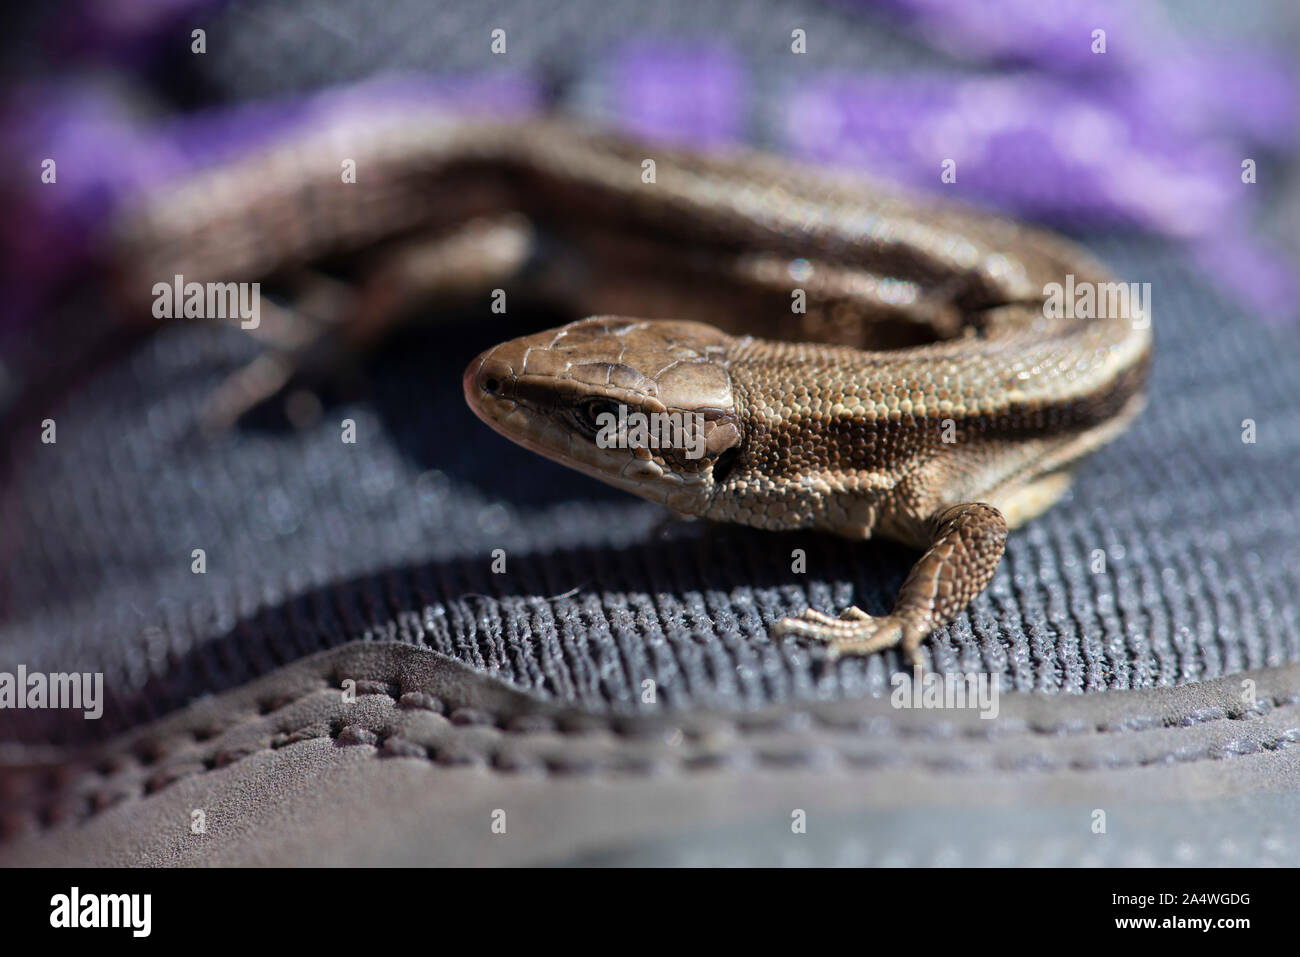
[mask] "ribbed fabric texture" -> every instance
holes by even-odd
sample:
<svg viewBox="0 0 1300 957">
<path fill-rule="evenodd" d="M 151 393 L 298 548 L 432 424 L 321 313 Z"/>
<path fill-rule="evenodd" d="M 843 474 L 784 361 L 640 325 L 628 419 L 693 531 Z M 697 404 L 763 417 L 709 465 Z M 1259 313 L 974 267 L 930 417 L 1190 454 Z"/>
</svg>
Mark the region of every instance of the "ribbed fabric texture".
<svg viewBox="0 0 1300 957">
<path fill-rule="evenodd" d="M 14 432 L 8 469 L 0 478 L 0 671 L 104 671 L 111 702 L 99 723 L 58 712 L 9 712 L 0 738 L 51 742 L 106 734 L 255 677 L 299 656 L 354 639 L 398 639 L 444 652 L 524 688 L 595 709 L 756 706 L 790 700 L 884 693 L 901 660 L 894 653 L 829 663 L 814 645 L 765 637 L 771 620 L 810 605 L 832 613 L 853 602 L 876 614 L 887 610 L 915 555 L 898 546 L 682 523 L 658 528 L 666 513 L 513 446 L 480 424 L 464 406 L 459 376 L 477 351 L 547 320 L 515 313 L 506 328 L 496 317 L 458 318 L 403 332 L 367 364 L 370 389 L 352 400 L 328 402 L 319 424 L 299 433 L 266 414 L 221 441 L 199 440 L 194 416 L 209 390 L 256 352 L 235 330 L 176 320 L 75 387 L 47 414 L 57 422 L 58 444 L 40 445 L 29 427 Z M 1012 538 L 994 582 L 955 622 L 924 645 L 934 669 L 997 672 L 1007 687 L 1069 693 L 1182 683 L 1300 658 L 1296 373 L 1300 346 L 1293 331 L 1270 331 L 1214 292 L 1185 254 L 1164 243 L 1095 235 L 1081 238 L 1125 279 L 1152 282 L 1157 349 L 1148 408 L 1130 433 L 1086 462 L 1071 495 Z M 275 27 L 277 3 L 263 3 L 265 30 L 242 30 L 195 68 L 230 101 L 309 87 L 375 70 L 362 47 L 294 40 L 300 59 L 257 56 Z M 898 50 L 897 38 L 867 20 L 858 50 Z M 548 64 L 550 47 L 520 32 L 521 61 Z M 410 28 L 411 57 L 453 28 L 443 21 L 428 37 Z M 575 85 L 579 105 L 599 100 L 599 76 Z M 248 4 L 236 4 L 216 22 L 247 25 Z M 748 13 L 735 22 L 738 43 L 761 22 Z M 790 571 L 795 547 L 807 552 L 807 574 Z M 362 15 L 360 5 L 338 2 L 340 22 Z M 343 419 L 356 421 L 357 443 L 340 441 Z M 195 548 L 206 551 L 206 575 L 191 572 Z M 1254 421 L 1257 442 L 1243 443 L 1243 421 Z M 506 571 L 491 573 L 496 548 L 504 549 Z M 603 14 L 584 36 L 605 37 Z M 844 17 L 809 7 L 809 17 Z"/>
<path fill-rule="evenodd" d="M 244 681 L 305 653 L 357 638 L 394 638 L 443 651 L 526 688 L 595 708 L 750 706 L 793 699 L 881 693 L 900 662 L 895 654 L 827 663 L 815 647 L 764 637 L 769 619 L 810 604 L 829 612 L 854 601 L 872 612 L 886 611 L 914 555 L 898 546 L 689 523 L 658 529 L 663 512 L 511 445 L 474 420 L 460 396 L 459 372 L 500 333 L 486 318 L 409 330 L 369 367 L 373 391 L 358 402 L 330 404 L 318 425 L 303 432 L 255 423 L 214 444 L 196 439 L 193 416 L 208 390 L 254 351 L 236 331 L 174 324 L 89 381 L 49 414 L 58 422 L 58 443 L 31 449 L 5 478 L 2 501 L 6 548 L 1 670 L 103 670 L 113 699 L 109 714 L 93 726 L 52 712 L 10 712 L 5 733 L 97 734 Z M 1087 462 L 1069 498 L 1013 537 L 992 587 L 926 645 L 935 668 L 998 672 L 1014 688 L 1072 692 L 1184 682 L 1300 658 L 1298 512 L 1293 453 L 1300 443 L 1293 374 L 1300 351 L 1293 337 L 1269 333 L 1216 302 L 1176 258 L 1113 243 L 1098 251 L 1133 275 L 1153 277 L 1158 348 L 1148 408 L 1130 432 Z M 806 549 L 808 573 L 791 572 L 793 548 Z M 357 422 L 357 444 L 340 441 L 344 418 Z M 191 572 L 194 548 L 205 549 L 207 574 Z M 1244 419 L 1255 420 L 1258 442 L 1242 443 Z M 505 549 L 506 573 L 490 571 L 495 548 Z M 645 680 L 655 681 L 655 704 L 642 702 Z M 1097 549 L 1105 552 L 1105 572 L 1091 571 Z"/>
</svg>

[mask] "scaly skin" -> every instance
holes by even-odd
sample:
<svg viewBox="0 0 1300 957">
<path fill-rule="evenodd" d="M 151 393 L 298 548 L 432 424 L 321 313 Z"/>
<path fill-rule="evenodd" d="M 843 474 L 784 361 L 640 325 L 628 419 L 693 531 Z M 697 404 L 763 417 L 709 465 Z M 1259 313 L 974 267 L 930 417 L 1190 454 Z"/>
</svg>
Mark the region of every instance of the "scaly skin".
<svg viewBox="0 0 1300 957">
<path fill-rule="evenodd" d="M 545 456 L 683 513 L 774 530 L 816 528 L 859 539 L 879 534 L 925 549 L 888 616 L 876 619 L 853 607 L 836 620 L 812 610 L 777 624 L 776 632 L 824 640 L 831 654 L 870 653 L 898 644 L 916 662 L 921 639 L 951 618 L 988 584 L 1000 560 L 1009 527 L 1037 514 L 1065 490 L 1065 467 L 1118 432 L 1139 409 L 1148 353 L 1140 342 L 1096 343 L 1097 326 L 1058 342 L 1002 348 L 972 343 L 875 354 L 843 347 L 775 343 L 731 337 L 703 324 L 599 317 L 502 344 L 471 362 L 463 380 L 467 401 L 476 414 L 503 435 Z M 703 426 L 703 456 L 691 459 L 686 448 L 601 448 L 592 418 L 613 405 L 644 413 L 699 413 Z"/>
<path fill-rule="evenodd" d="M 855 608 L 834 619 L 813 611 L 778 623 L 775 630 L 827 641 L 830 653 L 869 653 L 898 643 L 915 661 L 921 640 L 984 589 L 1000 560 L 1007 531 L 1044 510 L 1065 490 L 1074 461 L 1120 432 L 1139 410 L 1151 343 L 1149 316 L 1050 319 L 1042 308 L 1046 283 L 1107 283 L 1103 268 L 1065 241 L 991 216 L 905 196 L 862 180 L 750 153 L 710 157 L 629 142 L 568 123 L 474 124 L 384 115 L 344 119 L 162 191 L 124 218 L 108 253 L 120 302 L 141 319 L 152 284 L 179 274 L 199 283 L 278 276 L 305 287 L 298 309 L 269 310 L 259 336 L 276 349 L 220 393 L 213 418 L 224 423 L 283 385 L 326 329 L 350 347 L 365 344 L 420 300 L 462 298 L 497 288 L 549 299 L 589 319 L 503 344 L 476 359 L 464 376 L 468 404 L 492 427 L 529 448 L 680 512 L 770 529 L 816 528 L 855 538 L 888 537 L 924 550 L 890 614 L 874 620 Z M 693 459 L 678 448 L 600 448 L 587 418 L 620 404 L 633 411 L 699 414 L 705 454 Z M 352 252 L 370 266 L 343 297 L 312 266 Z M 340 182 L 340 159 L 356 160 L 357 183 Z"/>
</svg>

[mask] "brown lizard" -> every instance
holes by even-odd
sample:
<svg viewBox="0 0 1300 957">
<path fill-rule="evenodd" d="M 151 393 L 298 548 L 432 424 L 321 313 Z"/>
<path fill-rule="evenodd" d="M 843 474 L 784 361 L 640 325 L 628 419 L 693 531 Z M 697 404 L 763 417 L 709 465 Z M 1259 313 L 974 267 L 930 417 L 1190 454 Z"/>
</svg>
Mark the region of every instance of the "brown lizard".
<svg viewBox="0 0 1300 957">
<path fill-rule="evenodd" d="M 1082 251 L 1058 238 L 981 213 L 905 196 L 855 176 L 807 168 L 752 152 L 710 157 L 636 144 L 556 120 L 513 124 L 410 123 L 373 118 L 315 132 L 164 191 L 126 220 L 113 249 L 127 301 L 176 273 L 199 281 L 281 274 L 328 289 L 307 267 L 338 254 L 359 254 L 369 266 L 348 295 L 323 297 L 325 308 L 281 315 L 257 333 L 279 348 L 227 389 L 215 408 L 222 422 L 281 386 L 323 330 L 352 346 L 367 342 L 418 299 L 482 296 L 486 290 L 545 297 L 591 319 L 503 343 L 474 360 L 463 378 L 468 404 L 492 428 L 537 452 L 685 514 L 773 529 L 816 528 L 855 538 L 886 537 L 923 549 L 890 614 L 875 619 L 852 607 L 836 619 L 813 610 L 777 623 L 775 631 L 825 640 L 831 653 L 868 653 L 898 644 L 915 662 L 920 641 L 986 587 L 1001 558 L 1007 531 L 1046 509 L 1065 491 L 1076 460 L 1123 430 L 1140 409 L 1151 344 L 1149 312 Z M 625 425 L 628 413 L 669 415 L 698 426 L 695 444 L 632 442 Z M 1051 283 L 1068 291 L 1062 309 L 1048 308 Z M 356 183 L 340 182 L 339 163 L 357 163 Z M 1090 308 L 1074 309 L 1076 290 L 1091 290 Z"/>
</svg>

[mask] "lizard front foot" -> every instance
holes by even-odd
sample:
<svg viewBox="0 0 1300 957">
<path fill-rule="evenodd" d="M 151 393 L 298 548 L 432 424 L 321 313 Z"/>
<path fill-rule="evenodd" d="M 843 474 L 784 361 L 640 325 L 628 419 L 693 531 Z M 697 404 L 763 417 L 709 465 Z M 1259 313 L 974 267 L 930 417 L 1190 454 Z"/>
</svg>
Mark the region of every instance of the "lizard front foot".
<svg viewBox="0 0 1300 957">
<path fill-rule="evenodd" d="M 908 574 L 891 614 L 876 619 L 853 606 L 836 619 L 810 609 L 801 617 L 783 619 L 773 627 L 773 635 L 798 635 L 826 642 L 830 658 L 846 654 L 865 655 L 897 646 L 914 667 L 923 667 L 918 645 L 934 628 L 945 623 L 987 585 L 1003 553 L 1007 531 L 1006 520 L 995 507 L 973 501 L 940 509 L 931 520 L 932 544 Z"/>
<path fill-rule="evenodd" d="M 812 609 L 806 610 L 801 617 L 781 619 L 773 628 L 773 635 L 796 635 L 826 642 L 828 657 L 835 658 L 844 655 L 867 655 L 899 645 L 911 664 L 920 666 L 919 643 L 930 630 L 922 623 L 903 615 L 893 614 L 881 617 L 873 617 L 856 607 L 849 607 L 837 619 Z"/>
</svg>

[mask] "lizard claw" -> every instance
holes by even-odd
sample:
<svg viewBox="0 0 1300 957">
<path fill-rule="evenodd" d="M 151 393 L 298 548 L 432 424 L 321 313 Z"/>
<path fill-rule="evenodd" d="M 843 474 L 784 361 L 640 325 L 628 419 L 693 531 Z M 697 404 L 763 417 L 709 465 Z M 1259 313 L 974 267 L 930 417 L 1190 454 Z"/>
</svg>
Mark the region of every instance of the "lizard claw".
<svg viewBox="0 0 1300 957">
<path fill-rule="evenodd" d="M 856 607 L 848 607 L 836 618 L 808 608 L 800 617 L 785 618 L 776 623 L 772 630 L 773 636 L 796 635 L 825 642 L 828 657 L 834 659 L 844 654 L 865 655 L 884 650 L 901 644 L 906 655 L 914 664 L 919 660 L 918 645 L 925 632 L 914 629 L 905 619 L 891 615 L 874 618 Z"/>
</svg>

